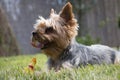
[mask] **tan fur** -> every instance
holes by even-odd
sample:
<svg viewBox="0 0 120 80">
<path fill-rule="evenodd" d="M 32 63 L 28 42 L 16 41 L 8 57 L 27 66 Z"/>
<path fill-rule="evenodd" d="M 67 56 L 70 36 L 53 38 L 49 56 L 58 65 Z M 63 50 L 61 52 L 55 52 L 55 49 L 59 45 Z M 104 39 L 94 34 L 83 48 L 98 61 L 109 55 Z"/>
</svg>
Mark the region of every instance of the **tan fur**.
<svg viewBox="0 0 120 80">
<path fill-rule="evenodd" d="M 45 42 L 43 41 L 48 41 L 52 43 L 49 48 L 43 49 L 44 53 L 48 56 L 50 56 L 53 60 L 54 58 L 54 60 L 58 58 L 58 57 L 62 52 L 70 43 L 73 37 L 74 38 L 77 34 L 77 28 L 79 28 L 75 26 L 78 26 L 77 21 L 74 17 L 74 14 L 72 12 L 72 5 L 68 2 L 62 9 L 59 14 L 56 14 L 54 10 L 52 8 L 50 14 L 50 18 L 48 19 L 44 19 L 43 17 L 39 17 L 41 18 L 37 20 L 37 22 L 34 27 L 36 32 L 38 32 L 41 38 L 37 41 Z M 46 27 L 47 28 L 49 27 L 54 27 L 52 28 L 56 31 L 54 32 L 49 34 L 45 34 Z"/>
<path fill-rule="evenodd" d="M 118 53 L 117 55 L 116 53 L 116 58 L 114 64 L 120 64 L 120 53 Z"/>
</svg>

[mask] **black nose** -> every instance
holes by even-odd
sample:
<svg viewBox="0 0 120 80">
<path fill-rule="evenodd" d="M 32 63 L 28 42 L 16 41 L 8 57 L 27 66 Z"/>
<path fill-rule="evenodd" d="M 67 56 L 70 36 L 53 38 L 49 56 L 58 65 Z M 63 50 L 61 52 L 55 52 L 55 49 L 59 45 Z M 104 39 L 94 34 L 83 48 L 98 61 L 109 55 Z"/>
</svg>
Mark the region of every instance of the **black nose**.
<svg viewBox="0 0 120 80">
<path fill-rule="evenodd" d="M 37 33 L 38 32 L 32 32 L 32 34 L 34 37 Z"/>
</svg>

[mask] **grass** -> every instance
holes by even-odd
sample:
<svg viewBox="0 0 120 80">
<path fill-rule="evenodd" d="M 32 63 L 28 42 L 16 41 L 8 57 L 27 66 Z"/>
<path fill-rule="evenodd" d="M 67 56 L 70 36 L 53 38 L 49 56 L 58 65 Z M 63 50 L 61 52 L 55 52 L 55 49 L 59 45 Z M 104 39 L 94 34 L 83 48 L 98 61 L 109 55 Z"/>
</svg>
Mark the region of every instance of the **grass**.
<svg viewBox="0 0 120 80">
<path fill-rule="evenodd" d="M 1 57 L 0 60 L 0 80 L 120 80 L 120 65 L 96 65 L 92 66 L 90 65 L 85 67 L 77 68 L 79 69 L 74 69 L 69 71 L 69 70 L 62 69 L 61 71 L 57 73 L 52 70 L 50 72 L 46 73 L 44 72 L 39 75 L 29 74 L 23 72 L 25 66 L 26 67 L 34 56 L 35 57 L 37 58 L 37 63 L 35 67 L 36 71 L 42 71 L 40 70 L 44 71 L 45 64 L 47 59 L 45 58 L 47 57 L 41 54 L 36 54 L 38 55 L 24 55 L 20 56 L 6 57 Z"/>
</svg>

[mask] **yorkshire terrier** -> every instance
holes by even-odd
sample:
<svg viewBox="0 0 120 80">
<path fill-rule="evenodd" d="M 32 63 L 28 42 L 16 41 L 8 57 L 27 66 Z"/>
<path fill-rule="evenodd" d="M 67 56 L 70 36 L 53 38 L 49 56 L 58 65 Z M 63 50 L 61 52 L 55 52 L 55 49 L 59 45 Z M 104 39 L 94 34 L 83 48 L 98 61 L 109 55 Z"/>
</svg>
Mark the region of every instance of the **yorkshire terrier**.
<svg viewBox="0 0 120 80">
<path fill-rule="evenodd" d="M 52 9 L 51 8 L 50 17 L 47 19 L 42 18 L 44 17 L 40 17 L 40 20 L 39 18 L 34 26 L 34 30 L 35 29 L 32 33 L 32 40 L 31 44 L 35 47 L 40 48 L 44 53 L 44 54 L 48 56 L 48 68 L 49 70 L 53 68 L 54 69 L 57 71 L 58 70 L 60 70 L 60 68 L 71 68 L 69 69 L 76 67 L 85 66 L 89 64 L 93 65 L 94 64 L 111 64 L 118 63 L 120 60 L 120 52 L 117 51 L 107 46 L 102 45 L 98 44 L 89 46 L 81 45 L 83 44 L 78 44 L 75 39 L 77 35 L 78 25 L 77 21 L 74 16 L 72 9 L 72 7 L 71 3 L 68 2 L 62 9 L 59 13 L 60 14 L 56 14 L 56 12 Z"/>
</svg>

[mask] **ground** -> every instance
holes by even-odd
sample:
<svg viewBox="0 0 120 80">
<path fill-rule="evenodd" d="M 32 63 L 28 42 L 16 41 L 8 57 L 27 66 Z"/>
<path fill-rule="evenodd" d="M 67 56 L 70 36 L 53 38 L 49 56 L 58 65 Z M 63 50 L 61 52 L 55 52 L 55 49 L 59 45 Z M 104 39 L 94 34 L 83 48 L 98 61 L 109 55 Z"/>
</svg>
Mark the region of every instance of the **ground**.
<svg viewBox="0 0 120 80">
<path fill-rule="evenodd" d="M 37 60 L 37 64 L 35 66 L 35 71 L 44 71 L 45 69 L 46 60 L 47 60 L 46 56 L 45 56 L 41 54 L 38 54 L 34 55 L 24 55 L 20 56 L 6 57 L 1 57 L 0 60 L 0 80 L 120 80 L 120 65 L 93 65 L 95 66 L 88 65 L 87 67 L 83 67 L 76 69 L 71 70 L 71 71 L 63 69 L 59 72 L 57 73 L 53 71 L 53 70 L 47 73 L 43 72 L 42 74 L 38 75 L 37 76 L 33 74 L 25 73 L 23 72 L 25 67 L 28 66 L 28 65 L 33 57 L 35 57 Z"/>
</svg>

